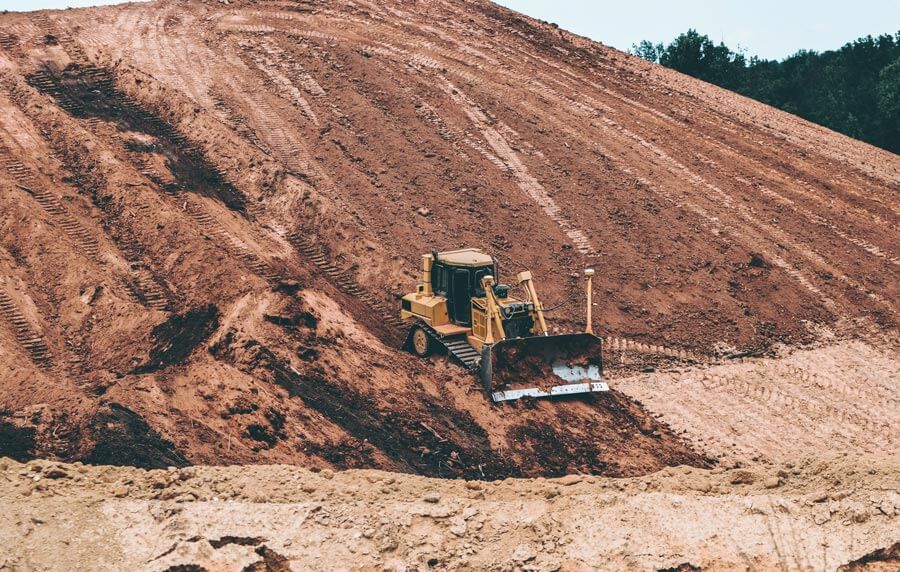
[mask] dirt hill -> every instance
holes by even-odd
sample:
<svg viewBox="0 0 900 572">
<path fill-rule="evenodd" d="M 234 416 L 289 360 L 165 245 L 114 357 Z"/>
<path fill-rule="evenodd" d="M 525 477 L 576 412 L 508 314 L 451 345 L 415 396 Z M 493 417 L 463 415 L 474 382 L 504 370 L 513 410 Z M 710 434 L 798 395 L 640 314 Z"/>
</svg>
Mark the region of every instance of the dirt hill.
<svg viewBox="0 0 900 572">
<path fill-rule="evenodd" d="M 786 439 L 825 449 L 824 430 L 862 451 L 895 447 L 898 429 L 890 413 L 897 370 L 900 158 L 806 122 L 482 1 L 397 1 L 376 2 L 161 2 L 0 17 L 0 454 L 22 459 L 36 456 L 156 468 L 191 464 L 294 463 L 316 468 L 376 468 L 429 475 L 486 479 L 585 472 L 614 476 L 647 474 L 668 465 L 704 466 L 733 453 L 738 462 L 778 456 Z M 608 341 L 611 380 L 648 369 L 703 368 L 725 355 L 785 356 L 798 346 L 816 345 L 835 364 L 854 363 L 852 375 L 836 377 L 808 355 L 785 363 L 775 376 L 787 385 L 757 391 L 756 370 L 680 374 L 653 398 L 632 376 L 608 395 L 587 399 L 493 407 L 470 375 L 441 358 L 423 362 L 399 350 L 398 296 L 414 288 L 421 253 L 464 246 L 483 247 L 496 255 L 506 276 L 530 267 L 547 305 L 564 304 L 551 318 L 561 332 L 582 328 L 581 269 L 596 268 L 594 326 Z M 779 431 L 755 441 L 760 422 L 776 416 L 770 402 L 783 408 Z M 736 412 L 730 426 L 717 413 L 724 403 Z"/>
</svg>

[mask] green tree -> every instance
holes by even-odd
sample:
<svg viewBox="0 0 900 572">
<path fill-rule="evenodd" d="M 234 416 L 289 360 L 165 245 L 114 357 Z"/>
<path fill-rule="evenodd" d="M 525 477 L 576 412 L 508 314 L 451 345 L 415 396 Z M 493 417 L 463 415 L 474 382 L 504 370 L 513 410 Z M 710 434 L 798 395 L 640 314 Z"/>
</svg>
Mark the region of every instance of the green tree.
<svg viewBox="0 0 900 572">
<path fill-rule="evenodd" d="M 886 119 L 900 125 L 900 58 L 879 72 L 879 80 L 877 86 L 877 97 L 878 107 Z"/>
<path fill-rule="evenodd" d="M 884 119 L 885 138 L 887 143 L 886 147 L 900 153 L 900 57 L 895 61 L 880 71 L 876 90 L 878 108 Z"/>
<path fill-rule="evenodd" d="M 895 35 L 867 36 L 846 44 L 839 49 L 820 53 L 803 49 L 779 62 L 752 57 L 748 61 L 740 51 L 734 52 L 722 43 L 716 44 L 692 28 L 665 46 L 645 41 L 633 46 L 633 53 L 645 59 L 734 91 L 900 154 L 900 31 Z"/>
<path fill-rule="evenodd" d="M 681 72 L 730 89 L 736 89 L 743 85 L 746 67 L 746 62 L 743 54 L 735 53 L 722 43 L 716 45 L 706 35 L 702 35 L 692 28 L 679 36 L 659 53 L 659 63 L 665 66 Z"/>
<path fill-rule="evenodd" d="M 646 39 L 637 44 L 633 44 L 632 47 L 631 53 L 643 59 L 654 63 L 658 63 L 659 59 L 665 48 L 662 43 L 654 44 Z"/>
</svg>

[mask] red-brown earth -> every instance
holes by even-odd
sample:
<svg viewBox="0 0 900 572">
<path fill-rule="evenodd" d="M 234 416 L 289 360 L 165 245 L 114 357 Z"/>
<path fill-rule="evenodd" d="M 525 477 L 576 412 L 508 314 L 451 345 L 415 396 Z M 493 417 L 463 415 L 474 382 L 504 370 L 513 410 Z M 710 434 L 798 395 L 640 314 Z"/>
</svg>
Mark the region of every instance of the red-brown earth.
<svg viewBox="0 0 900 572">
<path fill-rule="evenodd" d="M 878 347 L 836 356 L 875 354 L 879 369 L 847 395 L 882 400 L 897 372 L 900 158 L 810 123 L 480 0 L 425 2 L 160 2 L 0 17 L 0 454 L 153 467 L 192 464 L 292 463 L 314 468 L 374 468 L 439 476 L 489 479 L 588 472 L 610 476 L 644 475 L 668 465 L 708 466 L 729 446 L 708 449 L 673 432 L 669 419 L 688 429 L 724 404 L 746 413 L 731 392 L 765 405 L 774 394 L 719 383 L 715 400 L 681 404 L 679 392 L 651 413 L 632 377 L 620 393 L 615 375 L 705 364 L 736 353 L 763 357 L 822 342 L 823 332 Z M 582 268 L 595 267 L 594 329 L 608 341 L 611 393 L 588 398 L 492 406 L 473 377 L 441 357 L 422 362 L 399 349 L 404 333 L 397 319 L 398 297 L 415 287 L 421 253 L 464 246 L 482 247 L 498 256 L 502 278 L 529 267 L 547 306 L 563 305 L 549 317 L 560 332 L 583 329 Z M 860 447 L 892 445 L 896 429 L 882 414 L 840 414 L 833 429 Z M 801 392 L 777 403 L 787 411 L 830 418 L 842 406 Z M 743 442 L 744 459 L 773 450 Z M 817 422 L 804 434 L 817 443 Z M 790 426 L 773 439 L 791 441 Z M 757 428 L 758 416 L 739 421 Z"/>
</svg>

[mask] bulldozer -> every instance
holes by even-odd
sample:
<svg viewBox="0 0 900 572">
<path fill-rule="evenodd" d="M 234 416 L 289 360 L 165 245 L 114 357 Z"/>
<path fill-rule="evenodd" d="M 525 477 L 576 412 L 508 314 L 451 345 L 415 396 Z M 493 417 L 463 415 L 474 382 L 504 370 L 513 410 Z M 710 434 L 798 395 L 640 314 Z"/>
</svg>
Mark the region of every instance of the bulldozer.
<svg viewBox="0 0 900 572">
<path fill-rule="evenodd" d="M 401 318 L 410 324 L 404 348 L 423 358 L 437 352 L 444 352 L 479 378 L 489 397 L 495 402 L 609 391 L 602 377 L 601 339 L 593 334 L 591 322 L 591 285 L 593 269 L 585 269 L 587 308 L 586 326 L 583 332 L 550 335 L 545 318 L 545 309 L 538 297 L 531 271 L 518 272 L 515 279 L 522 296 L 513 296 L 509 285 L 500 282 L 498 260 L 479 249 L 468 248 L 422 255 L 422 277 L 416 291 L 401 298 Z"/>
</svg>

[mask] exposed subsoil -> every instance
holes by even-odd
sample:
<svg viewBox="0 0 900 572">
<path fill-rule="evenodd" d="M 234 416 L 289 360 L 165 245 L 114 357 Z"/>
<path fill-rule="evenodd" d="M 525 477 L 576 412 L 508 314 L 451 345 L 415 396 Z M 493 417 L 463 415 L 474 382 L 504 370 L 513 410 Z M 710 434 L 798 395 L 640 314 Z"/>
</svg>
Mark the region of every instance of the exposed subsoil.
<svg viewBox="0 0 900 572">
<path fill-rule="evenodd" d="M 350 570 L 354 571 L 449 570 L 619 571 L 672 570 L 789 570 L 894 571 L 897 564 L 900 470 L 896 458 L 830 456 L 790 463 L 729 470 L 674 467 L 640 478 L 612 479 L 572 474 L 559 479 L 484 481 L 450 481 L 369 470 L 311 472 L 287 466 L 203 467 L 148 471 L 131 468 L 86 466 L 34 461 L 26 465 L 0 459 L 0 537 L 15 540 L 0 544 L 0 564 L 12 569 L 71 570 Z"/>
<path fill-rule="evenodd" d="M 899 158 L 486 2 L 239 2 L 170 2 L 0 16 L 0 345 L 0 433 L 10 436 L 4 455 L 157 467 L 165 465 L 287 463 L 322 469 L 371 468 L 466 479 L 553 476 L 576 472 L 610 476 L 643 476 L 670 465 L 709 466 L 783 457 L 793 441 L 827 452 L 826 430 L 856 450 L 874 452 L 896 446 L 896 421 L 884 415 L 897 374 Z M 609 395 L 493 406 L 474 377 L 439 356 L 423 362 L 398 349 L 405 333 L 397 321 L 397 297 L 415 288 L 421 253 L 464 246 L 482 247 L 498 256 L 502 281 L 529 267 L 557 331 L 582 331 L 582 268 L 595 267 L 594 328 L 607 342 Z M 762 360 L 714 378 L 694 373 L 744 360 Z M 832 357 L 830 362 L 795 364 L 797 347 Z M 758 430 L 772 404 L 782 411 L 773 431 Z M 865 356 L 876 357 L 879 373 L 867 376 Z M 764 390 L 760 379 L 780 379 L 783 387 Z M 853 361 L 848 385 L 841 360 Z"/>
</svg>

